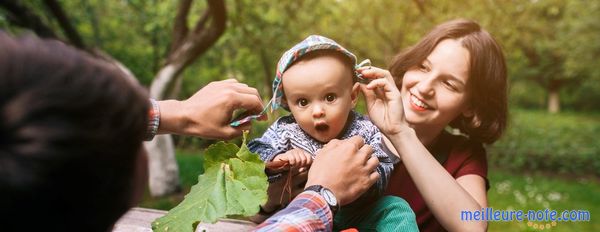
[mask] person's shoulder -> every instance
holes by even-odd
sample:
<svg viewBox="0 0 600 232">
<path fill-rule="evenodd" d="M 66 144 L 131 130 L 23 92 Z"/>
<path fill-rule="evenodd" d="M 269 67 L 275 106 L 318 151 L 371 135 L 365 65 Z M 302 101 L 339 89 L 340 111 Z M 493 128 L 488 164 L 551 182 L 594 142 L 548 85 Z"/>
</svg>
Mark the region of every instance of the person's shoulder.
<svg viewBox="0 0 600 232">
<path fill-rule="evenodd" d="M 467 136 L 463 134 L 457 133 L 451 133 L 447 131 L 444 131 L 442 135 L 443 137 L 444 142 L 452 147 L 452 150 L 463 151 L 484 151 L 485 149 L 482 143 L 472 139 Z"/>
<path fill-rule="evenodd" d="M 362 136 L 366 138 L 371 137 L 379 133 L 379 129 L 372 123 L 368 117 L 357 112 L 353 110 L 351 112 L 351 121 L 348 127 L 347 132 L 345 137 L 350 137 L 356 135 Z"/>
<path fill-rule="evenodd" d="M 289 114 L 290 115 L 283 116 L 277 119 L 275 123 L 278 124 L 295 124 L 297 123 L 293 115 Z"/>
<path fill-rule="evenodd" d="M 271 127 L 277 132 L 275 133 L 283 133 L 292 131 L 293 132 L 300 131 L 301 129 L 299 125 L 293 116 L 294 115 L 289 115 L 283 116 L 279 118 L 275 121 Z"/>
<path fill-rule="evenodd" d="M 374 129 L 378 131 L 378 129 L 372 122 L 369 117 L 358 112 L 353 110 L 351 113 L 353 116 L 353 123 L 358 125 L 361 127 L 373 128 Z"/>
<path fill-rule="evenodd" d="M 478 175 L 484 178 L 486 182 L 486 188 L 489 188 L 489 184 L 487 178 L 487 170 L 488 166 L 487 161 L 487 156 L 485 148 L 482 143 L 469 138 L 467 136 L 460 134 L 451 134 L 446 132 L 446 142 L 449 146 L 449 155 L 447 161 L 444 166 L 454 178 L 470 174 Z"/>
<path fill-rule="evenodd" d="M 292 125 L 296 125 L 297 123 L 293 116 L 291 115 L 292 114 L 288 115 L 280 117 L 277 119 L 275 121 L 271 126 L 272 127 L 278 128 L 282 128 L 288 127 Z"/>
</svg>

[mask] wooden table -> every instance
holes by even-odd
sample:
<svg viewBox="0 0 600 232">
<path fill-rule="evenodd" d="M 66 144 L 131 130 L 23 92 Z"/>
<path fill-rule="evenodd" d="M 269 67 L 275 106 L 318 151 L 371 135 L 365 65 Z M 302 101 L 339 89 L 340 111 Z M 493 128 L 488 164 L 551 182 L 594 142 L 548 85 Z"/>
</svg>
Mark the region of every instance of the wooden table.
<svg viewBox="0 0 600 232">
<path fill-rule="evenodd" d="M 118 220 L 113 229 L 113 232 L 152 232 L 151 226 L 151 222 L 167 213 L 166 211 L 142 208 L 133 208 Z M 204 231 L 208 232 L 215 231 L 251 231 L 257 224 L 248 221 L 229 219 L 222 219 L 214 224 L 200 223 L 197 227 L 196 232 L 200 232 Z"/>
</svg>

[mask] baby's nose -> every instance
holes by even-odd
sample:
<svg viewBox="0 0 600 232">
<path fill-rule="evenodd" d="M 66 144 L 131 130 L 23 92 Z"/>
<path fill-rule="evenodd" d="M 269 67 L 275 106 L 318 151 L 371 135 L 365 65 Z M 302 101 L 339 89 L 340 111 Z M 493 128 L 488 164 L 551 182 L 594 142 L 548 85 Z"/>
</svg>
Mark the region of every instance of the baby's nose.
<svg viewBox="0 0 600 232">
<path fill-rule="evenodd" d="M 324 116 L 325 116 L 325 111 L 323 107 L 319 104 L 315 104 L 313 107 L 312 112 L 313 118 L 320 118 Z"/>
</svg>

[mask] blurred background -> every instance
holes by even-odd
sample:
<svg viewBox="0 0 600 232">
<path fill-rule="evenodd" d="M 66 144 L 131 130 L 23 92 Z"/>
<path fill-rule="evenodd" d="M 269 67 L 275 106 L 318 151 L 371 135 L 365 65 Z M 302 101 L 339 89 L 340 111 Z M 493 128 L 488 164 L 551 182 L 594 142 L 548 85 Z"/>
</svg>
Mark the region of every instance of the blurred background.
<svg viewBox="0 0 600 232">
<path fill-rule="evenodd" d="M 369 58 L 375 66 L 386 67 L 396 53 L 414 44 L 438 23 L 457 18 L 465 18 L 477 21 L 496 38 L 504 50 L 508 65 L 510 85 L 509 96 L 510 116 L 508 130 L 501 140 L 488 146 L 490 189 L 488 193 L 490 207 L 497 209 L 581 209 L 590 211 L 592 218 L 590 222 L 564 222 L 556 224 L 517 222 L 492 222 L 489 231 L 536 231 L 540 230 L 569 231 L 600 231 L 600 221 L 594 218 L 600 215 L 600 69 L 600 1 L 519 0 L 464 0 L 458 1 L 390 0 L 368 1 L 330 0 L 280 1 L 256 0 L 179 0 L 118 0 L 112 1 L 90 0 L 1 0 L 0 5 L 0 29 L 16 35 L 33 33 L 41 37 L 59 39 L 88 52 L 123 65 L 157 98 L 185 99 L 211 81 L 234 78 L 258 89 L 265 101 L 271 97 L 271 82 L 275 74 L 276 63 L 283 52 L 309 35 L 318 34 L 331 38 L 355 53 L 359 60 Z M 180 201 L 202 172 L 202 151 L 215 141 L 173 135 L 174 155 L 178 170 L 172 184 L 175 190 L 158 193 L 149 191 L 141 206 L 169 210 Z M 250 138 L 261 135 L 271 122 L 254 123 Z M 279 111 L 269 116 L 271 121 L 286 112 Z M 175 73 L 166 73 L 166 67 L 177 67 Z M 191 52 L 182 49 L 186 43 L 191 44 Z M 168 81 L 162 86 L 155 80 L 162 79 Z"/>
</svg>

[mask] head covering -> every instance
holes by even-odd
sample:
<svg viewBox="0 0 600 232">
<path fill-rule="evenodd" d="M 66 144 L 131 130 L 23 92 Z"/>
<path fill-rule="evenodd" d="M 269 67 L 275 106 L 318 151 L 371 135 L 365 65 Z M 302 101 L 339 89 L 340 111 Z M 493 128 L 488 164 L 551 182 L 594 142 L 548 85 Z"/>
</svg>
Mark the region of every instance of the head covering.
<svg viewBox="0 0 600 232">
<path fill-rule="evenodd" d="M 283 74 L 292 64 L 303 56 L 313 51 L 320 50 L 332 50 L 337 51 L 349 57 L 354 64 L 354 76 L 360 79 L 361 75 L 356 72 L 356 69 L 363 66 L 368 65 L 370 66 L 370 61 L 367 59 L 362 62 L 358 65 L 356 64 L 357 60 L 355 55 L 331 39 L 318 35 L 311 35 L 294 46 L 283 54 L 278 63 L 275 77 L 272 85 L 273 91 L 273 96 L 269 103 L 271 107 L 271 111 L 275 110 L 279 107 L 289 110 L 286 103 L 282 101 L 283 95 L 282 78 Z"/>
<path fill-rule="evenodd" d="M 273 82 L 273 96 L 262 111 L 259 114 L 247 116 L 241 119 L 236 119 L 230 123 L 231 126 L 236 127 L 252 120 L 260 117 L 265 114 L 268 108 L 271 107 L 271 112 L 275 110 L 280 106 L 289 111 L 289 109 L 286 103 L 281 101 L 283 97 L 282 80 L 282 75 L 291 65 L 294 62 L 306 54 L 318 50 L 332 50 L 337 51 L 349 57 L 354 64 L 354 77 L 359 82 L 364 83 L 368 83 L 370 79 L 363 78 L 356 70 L 361 67 L 366 66 L 370 66 L 371 64 L 369 59 L 363 60 L 360 64 L 356 65 L 356 56 L 346 49 L 331 39 L 318 35 L 311 35 L 284 53 L 280 59 L 277 66 L 276 75 Z"/>
</svg>

